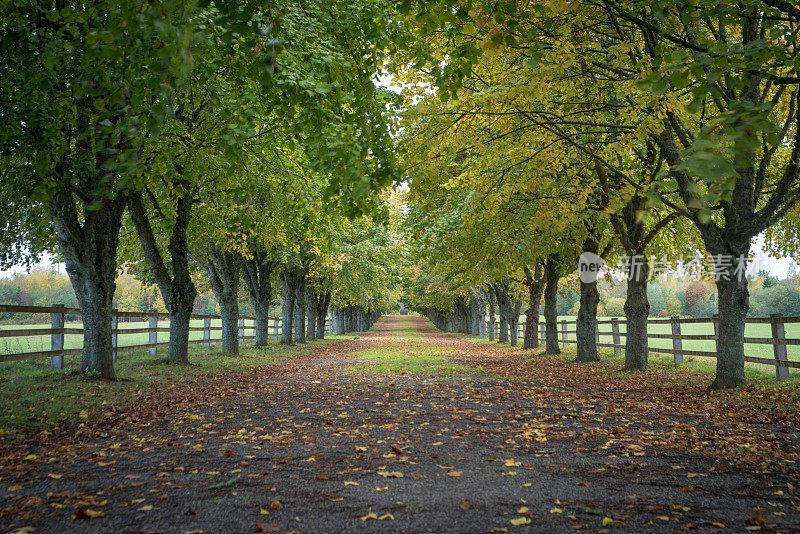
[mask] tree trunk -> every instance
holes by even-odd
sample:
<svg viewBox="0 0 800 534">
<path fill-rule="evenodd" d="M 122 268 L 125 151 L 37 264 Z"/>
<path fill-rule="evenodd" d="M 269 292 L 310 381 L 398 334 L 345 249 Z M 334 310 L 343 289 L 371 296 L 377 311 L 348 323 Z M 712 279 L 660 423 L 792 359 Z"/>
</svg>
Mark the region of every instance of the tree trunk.
<svg viewBox="0 0 800 534">
<path fill-rule="evenodd" d="M 528 309 L 526 313 L 526 319 L 523 344 L 523 349 L 531 349 L 539 347 L 538 325 L 539 321 L 539 307 L 541 303 L 545 282 L 542 264 L 538 262 L 533 273 L 526 266 L 524 269 L 526 277 L 526 284 L 529 294 Z"/>
<path fill-rule="evenodd" d="M 221 313 L 222 327 L 222 351 L 231 354 L 238 354 L 239 350 L 238 329 L 239 312 L 238 299 L 227 293 L 225 296 L 219 299 Z"/>
<path fill-rule="evenodd" d="M 328 312 L 329 305 L 332 295 L 330 291 L 326 291 L 317 296 L 317 307 L 316 311 L 317 323 L 316 333 L 317 339 L 324 339 L 325 335 L 326 319 Z"/>
<path fill-rule="evenodd" d="M 138 191 L 131 194 L 128 204 L 130 215 L 138 234 L 146 262 L 158 286 L 170 315 L 170 334 L 167 360 L 174 363 L 189 364 L 188 351 L 191 315 L 197 293 L 191 275 L 187 234 L 195 195 L 190 185 L 184 180 L 177 180 L 176 185 L 185 192 L 175 199 L 176 219 L 170 233 L 168 247 L 170 259 L 171 273 L 160 251 L 145 205 L 143 194 Z"/>
<path fill-rule="evenodd" d="M 489 341 L 495 341 L 495 318 L 496 312 L 495 308 L 496 304 L 496 297 L 492 288 L 487 289 L 487 293 L 489 308 L 489 312 L 488 329 L 489 327 L 488 337 Z"/>
<path fill-rule="evenodd" d="M 744 334 L 747 314 L 749 310 L 749 293 L 746 277 L 729 273 L 729 279 L 725 280 L 721 278 L 716 281 L 718 296 L 717 352 L 716 373 L 715 379 L 710 388 L 715 389 L 726 389 L 740 386 L 746 384 L 746 379 L 744 371 Z"/>
<path fill-rule="evenodd" d="M 546 261 L 545 270 L 545 274 L 546 282 L 544 298 L 545 302 L 544 311 L 546 326 L 545 330 L 546 350 L 546 354 L 561 354 L 558 340 L 557 321 L 557 296 L 559 275 L 558 274 L 558 267 L 556 259 L 551 257 Z"/>
<path fill-rule="evenodd" d="M 67 264 L 67 269 L 80 306 L 83 323 L 83 336 L 84 342 L 79 373 L 84 376 L 116 380 L 113 359 L 112 336 L 112 315 L 116 268 L 113 273 L 105 272 L 103 261 L 95 257 L 91 265 L 81 265 L 82 274 L 76 275 L 75 265 Z"/>
<path fill-rule="evenodd" d="M 500 320 L 498 340 L 499 343 L 505 343 L 509 341 L 509 328 L 513 313 L 512 308 L 513 304 L 508 280 L 500 280 L 492 283 L 492 286 L 500 315 Z"/>
<path fill-rule="evenodd" d="M 317 303 L 318 297 L 314 289 L 311 284 L 307 284 L 306 289 L 306 305 L 307 323 L 306 338 L 309 340 L 313 340 L 317 338 L 316 330 L 317 326 Z"/>
<path fill-rule="evenodd" d="M 293 281 L 293 277 L 290 271 L 291 267 L 285 267 L 281 278 L 283 303 L 282 306 L 282 315 L 281 342 L 283 344 L 291 345 L 293 342 L 293 325 L 295 309 L 295 290 Z"/>
<path fill-rule="evenodd" d="M 646 256 L 642 255 L 638 258 L 632 257 L 631 263 L 628 267 L 627 295 L 624 307 L 626 318 L 625 370 L 643 370 L 647 368 L 649 347 L 647 334 L 648 320 L 650 309 L 647 293 L 647 287 L 649 272 Z"/>
<path fill-rule="evenodd" d="M 84 332 L 84 343 L 81 357 L 80 372 L 83 376 L 116 380 L 113 357 L 112 336 L 112 315 L 117 269 L 117 250 L 122 221 L 122 217 L 127 200 L 123 195 L 113 200 L 104 200 L 99 209 L 85 211 L 81 225 L 71 191 L 62 191 L 54 199 L 51 206 L 51 217 L 55 224 L 56 238 L 81 310 Z"/>
<path fill-rule="evenodd" d="M 239 308 L 238 298 L 240 263 L 239 265 L 240 256 L 237 252 L 227 251 L 216 245 L 208 246 L 206 255 L 203 259 L 204 266 L 208 274 L 212 289 L 219 303 L 222 317 L 222 348 L 223 352 L 238 354 L 239 350 L 238 333 Z"/>
<path fill-rule="evenodd" d="M 576 329 L 577 337 L 577 362 L 586 362 L 599 361 L 596 342 L 596 323 L 597 309 L 600 298 L 596 282 L 586 283 L 581 280 L 580 287 L 580 305 L 578 313 Z"/>
<path fill-rule="evenodd" d="M 597 317 L 597 309 L 600 298 L 596 280 L 588 283 L 580 280 L 580 305 L 576 325 L 577 348 L 577 362 L 588 362 L 599 361 L 596 339 Z M 583 250 L 597 255 L 599 248 L 599 241 L 591 236 L 584 241 Z"/>
<path fill-rule="evenodd" d="M 306 343 L 306 334 L 305 330 L 306 322 L 306 279 L 304 273 L 299 273 L 297 280 L 298 282 L 295 289 L 295 304 L 294 327 L 294 334 L 295 342 L 302 343 Z"/>
<path fill-rule="evenodd" d="M 255 346 L 259 349 L 268 345 L 269 333 L 269 312 L 273 289 L 271 279 L 273 272 L 279 265 L 277 261 L 267 260 L 265 252 L 255 251 L 250 258 L 242 258 L 242 270 L 254 312 L 255 320 Z"/>
<path fill-rule="evenodd" d="M 509 324 L 508 319 L 506 315 L 501 308 L 500 312 L 499 325 L 498 339 L 498 343 L 507 343 L 509 338 Z"/>
</svg>

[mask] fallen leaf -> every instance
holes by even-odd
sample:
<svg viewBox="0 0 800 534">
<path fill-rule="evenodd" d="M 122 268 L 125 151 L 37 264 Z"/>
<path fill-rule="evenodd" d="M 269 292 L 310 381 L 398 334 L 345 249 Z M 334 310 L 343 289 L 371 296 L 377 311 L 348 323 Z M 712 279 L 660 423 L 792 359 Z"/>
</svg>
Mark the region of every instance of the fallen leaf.
<svg viewBox="0 0 800 534">
<path fill-rule="evenodd" d="M 359 483 L 352 481 L 344 481 L 344 485 L 347 486 L 358 486 L 359 484 Z"/>
<path fill-rule="evenodd" d="M 267 524 L 255 522 L 255 527 L 257 532 L 270 533 L 280 532 L 280 527 L 274 524 Z"/>
<path fill-rule="evenodd" d="M 270 505 L 270 510 L 279 510 L 283 508 L 283 506 L 280 501 L 276 500 L 274 500 Z"/>
<path fill-rule="evenodd" d="M 522 506 L 524 507 L 520 507 L 517 511 L 517 513 L 524 514 L 529 512 L 529 508 Z"/>
<path fill-rule="evenodd" d="M 52 478 L 53 479 L 59 479 L 63 477 L 63 475 L 61 474 L 48 473 L 48 477 Z"/>
<path fill-rule="evenodd" d="M 145 505 L 143 506 L 138 508 L 137 510 L 140 511 L 150 511 L 154 508 L 153 507 L 152 505 Z"/>
<path fill-rule="evenodd" d="M 378 519 L 378 516 L 374 513 L 370 513 L 364 516 L 359 517 L 359 519 L 366 522 L 367 521 L 373 519 Z"/>
<path fill-rule="evenodd" d="M 458 477 L 462 476 L 463 472 L 462 471 L 458 471 L 452 470 L 447 472 L 447 475 L 453 477 Z"/>
<path fill-rule="evenodd" d="M 461 509 L 465 510 L 474 509 L 475 507 L 473 504 L 469 503 L 468 499 L 466 497 L 460 506 Z"/>
<path fill-rule="evenodd" d="M 316 474 L 316 479 L 319 480 L 323 481 L 328 480 L 330 479 L 329 475 L 325 474 L 318 474 L 317 476 Z"/>
<path fill-rule="evenodd" d="M 105 512 L 92 510 L 88 508 L 84 509 L 80 507 L 78 507 L 75 514 L 73 516 L 73 520 L 84 520 L 92 518 L 100 518 L 105 517 Z"/>
<path fill-rule="evenodd" d="M 9 486 L 7 489 L 8 492 L 18 491 L 22 489 L 22 486 L 20 485 L 11 485 L 13 486 Z"/>
<path fill-rule="evenodd" d="M 394 520 L 394 516 L 392 514 L 388 513 L 385 514 L 377 518 L 382 521 L 389 520 Z"/>
<path fill-rule="evenodd" d="M 607 526 L 613 524 L 614 520 L 612 518 L 608 517 L 604 517 L 602 521 L 602 526 Z"/>
<path fill-rule="evenodd" d="M 398 471 L 388 471 L 380 470 L 376 473 L 386 478 L 401 478 L 403 477 L 403 473 Z"/>
<path fill-rule="evenodd" d="M 525 517 L 520 517 L 518 518 L 512 519 L 509 521 L 512 525 L 517 526 L 530 524 L 533 521 L 529 518 Z"/>
<path fill-rule="evenodd" d="M 551 515 L 552 514 L 562 514 L 563 512 L 563 510 L 561 508 L 555 507 L 550 510 Z"/>
</svg>

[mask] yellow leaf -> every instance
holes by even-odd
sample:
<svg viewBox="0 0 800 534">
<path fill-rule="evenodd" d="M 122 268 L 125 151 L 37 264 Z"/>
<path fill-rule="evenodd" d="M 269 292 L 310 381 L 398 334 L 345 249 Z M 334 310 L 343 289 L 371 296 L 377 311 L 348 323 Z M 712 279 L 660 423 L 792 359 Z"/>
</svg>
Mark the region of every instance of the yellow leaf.
<svg viewBox="0 0 800 534">
<path fill-rule="evenodd" d="M 528 512 L 529 512 L 529 510 L 528 508 L 523 506 L 524 507 L 520 507 L 517 511 L 517 513 L 524 514 Z"/>
<path fill-rule="evenodd" d="M 512 525 L 517 526 L 530 524 L 532 522 L 530 518 L 525 517 L 521 517 L 519 518 L 511 519 L 510 522 Z"/>
<path fill-rule="evenodd" d="M 29 454 L 22 459 L 27 460 L 35 460 L 39 457 L 37 455 L 33 454 Z"/>
<path fill-rule="evenodd" d="M 403 477 L 403 473 L 398 471 L 391 471 L 391 472 L 383 470 L 380 470 L 376 473 L 386 478 L 401 478 Z"/>
<path fill-rule="evenodd" d="M 359 484 L 359 483 L 352 481 L 344 481 L 344 485 L 347 486 L 358 486 Z"/>
<path fill-rule="evenodd" d="M 274 500 L 270 505 L 270 510 L 278 510 L 283 508 L 283 505 L 278 500 Z"/>
<path fill-rule="evenodd" d="M 550 510 L 551 515 L 552 514 L 559 514 L 563 513 L 563 510 L 561 508 L 555 507 Z"/>
<path fill-rule="evenodd" d="M 613 524 L 614 520 L 612 518 L 608 517 L 604 517 L 602 521 L 602 526 L 607 526 Z"/>
<path fill-rule="evenodd" d="M 393 514 L 387 513 L 377 518 L 380 520 L 394 520 Z"/>
<path fill-rule="evenodd" d="M 260 509 L 260 514 L 263 515 L 269 515 L 270 512 L 264 508 L 262 506 Z"/>
<path fill-rule="evenodd" d="M 521 462 L 516 461 L 513 459 L 508 459 L 504 462 L 506 466 L 513 467 L 521 466 Z"/>
<path fill-rule="evenodd" d="M 149 511 L 153 509 L 153 506 L 151 505 L 145 505 L 143 506 L 138 508 L 137 510 L 140 511 Z"/>
<path fill-rule="evenodd" d="M 388 486 L 386 487 L 378 487 L 377 486 L 376 491 L 386 491 L 388 490 Z"/>
<path fill-rule="evenodd" d="M 48 473 L 49 478 L 58 479 L 62 478 L 63 475 L 61 474 Z"/>
<path fill-rule="evenodd" d="M 366 515 L 359 518 L 360 519 L 363 521 L 365 521 L 373 519 L 378 519 L 378 516 L 374 513 L 370 513 Z"/>
<path fill-rule="evenodd" d="M 7 488 L 7 491 L 10 492 L 17 491 L 22 489 L 22 486 L 20 485 L 12 485 Z"/>
<path fill-rule="evenodd" d="M 86 515 L 87 515 L 92 518 L 100 518 L 105 517 L 105 512 L 101 511 L 92 510 L 87 508 L 85 511 Z"/>
</svg>

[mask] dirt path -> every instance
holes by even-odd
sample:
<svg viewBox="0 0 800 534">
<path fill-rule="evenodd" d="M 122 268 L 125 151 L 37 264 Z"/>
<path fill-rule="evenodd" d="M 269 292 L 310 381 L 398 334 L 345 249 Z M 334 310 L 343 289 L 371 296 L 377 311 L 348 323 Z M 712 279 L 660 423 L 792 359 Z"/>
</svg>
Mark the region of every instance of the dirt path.
<svg viewBox="0 0 800 534">
<path fill-rule="evenodd" d="M 234 382 L 219 381 L 219 396 L 166 409 L 162 419 L 141 421 L 134 414 L 126 421 L 81 434 L 48 462 L 35 462 L 15 473 L 14 484 L 6 475 L 0 483 L 0 533 L 28 526 L 39 532 L 459 532 L 676 531 L 799 531 L 800 521 L 796 486 L 798 443 L 796 420 L 740 408 L 719 416 L 720 399 L 710 399 L 697 387 L 650 375 L 645 379 L 615 378 L 613 389 L 600 373 L 559 360 L 510 352 L 434 331 L 426 321 L 415 317 L 386 317 L 370 332 Z M 29 454 L 40 456 L 55 452 L 30 444 Z"/>
</svg>

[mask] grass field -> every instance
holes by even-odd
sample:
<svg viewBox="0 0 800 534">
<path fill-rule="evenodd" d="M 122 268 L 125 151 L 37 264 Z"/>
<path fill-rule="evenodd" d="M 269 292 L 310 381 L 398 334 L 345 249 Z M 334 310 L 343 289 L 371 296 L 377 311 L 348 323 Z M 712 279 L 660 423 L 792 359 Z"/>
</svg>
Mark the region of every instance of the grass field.
<svg viewBox="0 0 800 534">
<path fill-rule="evenodd" d="M 714 335 L 713 323 L 689 323 L 681 324 L 681 335 Z M 745 333 L 746 337 L 772 338 L 771 324 L 753 323 L 746 325 Z M 752 357 L 773 358 L 773 346 L 768 344 L 745 344 L 745 354 Z M 716 348 L 715 340 L 682 340 L 682 346 L 683 350 L 705 351 L 714 352 Z M 648 324 L 648 334 L 671 334 L 671 325 L 666 322 Z M 787 339 L 800 339 L 800 323 L 785 324 L 785 334 Z M 612 324 L 600 324 L 600 343 L 613 343 L 611 332 Z M 648 344 L 652 348 L 661 348 L 672 349 L 672 339 L 651 339 Z M 787 345 L 788 359 L 795 361 L 800 361 L 800 345 Z M 758 364 L 748 362 L 746 366 L 774 376 L 774 366 Z M 709 358 L 694 356 L 684 356 L 684 362 L 704 362 L 708 364 L 713 364 L 714 358 Z M 574 321 L 575 316 L 560 316 L 558 320 L 559 342 L 561 338 L 561 320 Z M 651 353 L 651 358 L 657 357 L 672 361 L 672 355 Z M 627 332 L 623 317 L 620 321 L 620 334 Z M 800 369 L 788 369 L 791 375 L 800 376 Z M 574 342 L 576 338 L 574 333 L 569 333 L 567 339 Z M 574 332 L 575 324 L 567 324 L 567 330 Z M 523 328 L 525 317 L 521 316 L 520 321 L 521 329 Z M 598 317 L 599 321 L 611 320 L 609 317 Z M 625 337 L 621 336 L 624 351 Z M 607 348 L 609 352 L 613 353 L 613 349 Z"/>
</svg>

